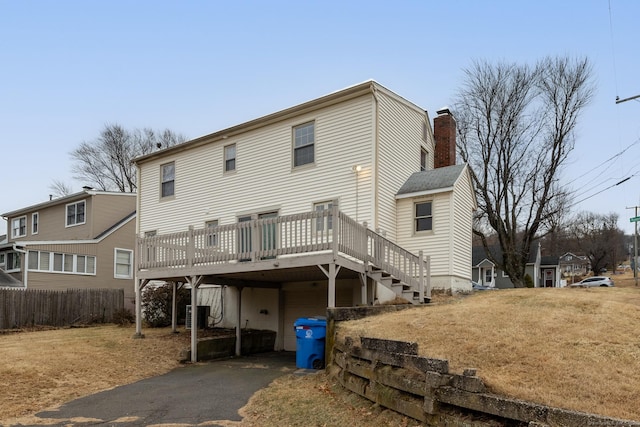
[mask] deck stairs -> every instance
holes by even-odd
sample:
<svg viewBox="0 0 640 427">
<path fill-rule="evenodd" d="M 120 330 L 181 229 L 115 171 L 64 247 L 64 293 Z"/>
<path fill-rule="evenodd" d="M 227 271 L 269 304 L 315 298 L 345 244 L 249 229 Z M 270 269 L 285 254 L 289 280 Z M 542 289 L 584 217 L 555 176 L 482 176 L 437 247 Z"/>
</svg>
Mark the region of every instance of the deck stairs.
<svg viewBox="0 0 640 427">
<path fill-rule="evenodd" d="M 429 298 L 425 298 L 422 302 L 420 299 L 420 294 L 419 290 L 404 282 L 385 271 L 375 266 L 371 266 L 370 270 L 367 274 L 367 276 L 377 283 L 393 291 L 397 296 L 406 300 L 415 305 L 429 302 Z"/>
</svg>

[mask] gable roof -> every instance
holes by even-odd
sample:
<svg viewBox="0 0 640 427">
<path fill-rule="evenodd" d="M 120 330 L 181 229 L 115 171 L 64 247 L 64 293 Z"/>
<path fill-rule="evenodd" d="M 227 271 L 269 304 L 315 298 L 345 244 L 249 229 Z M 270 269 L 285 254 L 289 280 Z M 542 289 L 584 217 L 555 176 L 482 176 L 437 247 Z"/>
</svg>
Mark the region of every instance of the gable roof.
<svg viewBox="0 0 640 427">
<path fill-rule="evenodd" d="M 174 146 L 159 150 L 132 160 L 135 165 L 197 147 L 226 139 L 232 136 L 240 134 L 294 117 L 314 111 L 368 94 L 373 95 L 377 92 L 381 92 L 393 98 L 404 105 L 428 117 L 427 112 L 423 109 L 373 80 L 366 81 L 309 101 L 240 124 L 196 138 Z"/>
<path fill-rule="evenodd" d="M 136 193 L 113 192 L 90 189 L 84 189 L 83 191 L 69 195 L 53 199 L 48 201 L 22 208 L 9 212 L 1 214 L 2 217 L 7 218 L 49 207 L 73 202 L 88 197 L 86 196 L 103 195 L 111 196 L 116 195 L 120 196 L 124 195 L 136 197 Z"/>
<path fill-rule="evenodd" d="M 448 190 L 452 190 L 454 185 L 466 168 L 466 164 L 461 164 L 413 173 L 401 187 L 396 194 L 396 198 L 404 198 L 417 196 L 432 193 L 437 191 L 440 192 Z"/>
<path fill-rule="evenodd" d="M 472 247 L 472 267 L 476 267 L 484 260 L 491 260 L 491 259 L 486 249 L 481 245 L 477 245 Z M 538 251 L 538 241 L 534 241 L 531 245 L 527 262 L 527 264 L 535 264 Z M 494 259 L 501 260 L 503 253 L 501 248 L 499 245 L 489 246 L 489 252 L 493 255 Z"/>
</svg>

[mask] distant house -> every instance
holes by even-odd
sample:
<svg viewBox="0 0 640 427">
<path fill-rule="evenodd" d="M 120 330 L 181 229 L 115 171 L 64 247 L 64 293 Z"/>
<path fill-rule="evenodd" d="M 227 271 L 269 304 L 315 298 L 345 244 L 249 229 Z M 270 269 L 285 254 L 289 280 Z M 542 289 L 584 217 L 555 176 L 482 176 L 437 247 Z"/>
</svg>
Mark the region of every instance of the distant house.
<svg viewBox="0 0 640 427">
<path fill-rule="evenodd" d="M 498 288 L 513 288 L 514 284 L 509 277 L 492 259 L 502 259 L 502 252 L 499 246 L 493 246 L 489 248 L 493 257 L 490 257 L 483 246 L 478 245 L 473 247 L 473 264 L 472 275 L 474 281 L 486 286 Z M 534 287 L 561 287 L 562 283 L 560 279 L 560 269 L 558 263 L 558 257 L 548 256 L 541 256 L 541 250 L 539 242 L 534 242 L 531 246 L 528 261 L 525 268 L 525 274 L 530 276 Z"/>
<path fill-rule="evenodd" d="M 125 306 L 133 307 L 134 289 L 134 262 L 136 194 L 105 192 L 87 188 L 80 192 L 2 214 L 7 223 L 8 233 L 4 243 L 0 243 L 0 268 L 20 283 L 23 288 L 58 290 L 70 288 L 121 288 L 125 290 Z"/>
<path fill-rule="evenodd" d="M 591 269 L 589 258 L 585 256 L 578 255 L 568 252 L 559 257 L 559 264 L 562 277 L 572 283 L 576 277 L 581 277 L 587 274 Z"/>
<path fill-rule="evenodd" d="M 455 120 L 447 109 L 439 111 L 432 128 L 428 114 L 422 108 L 371 80 L 275 113 L 136 159 L 139 180 L 138 239 L 138 277 L 140 289 L 153 280 L 184 282 L 196 290 L 203 284 L 224 286 L 225 310 L 222 325 L 277 330 L 276 349 L 295 349 L 296 341 L 292 325 L 297 317 L 325 314 L 328 307 L 370 304 L 400 296 L 413 303 L 423 303 L 432 289 L 470 291 L 472 218 L 476 203 L 468 166 L 455 164 Z"/>
</svg>

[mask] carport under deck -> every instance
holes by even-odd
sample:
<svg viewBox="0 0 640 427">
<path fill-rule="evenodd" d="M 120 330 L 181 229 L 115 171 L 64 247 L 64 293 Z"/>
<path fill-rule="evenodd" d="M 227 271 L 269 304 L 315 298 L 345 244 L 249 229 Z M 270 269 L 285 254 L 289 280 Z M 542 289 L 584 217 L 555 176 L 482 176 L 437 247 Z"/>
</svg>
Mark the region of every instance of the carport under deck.
<svg viewBox="0 0 640 427">
<path fill-rule="evenodd" d="M 141 336 L 141 317 L 140 292 L 151 279 L 191 284 L 192 307 L 197 305 L 197 290 L 202 283 L 231 286 L 238 289 L 238 308 L 236 352 L 240 351 L 240 320 L 241 290 L 245 287 L 280 288 L 284 282 L 327 281 L 327 306 L 336 306 L 336 280 L 359 279 L 361 285 L 360 304 L 372 303 L 375 282 L 381 283 L 413 303 L 421 303 L 430 297 L 429 278 L 429 261 L 420 254 L 414 255 L 350 218 L 335 208 L 329 210 L 258 219 L 210 228 L 197 229 L 191 228 L 187 231 L 149 237 L 139 237 L 137 243 L 136 318 L 136 334 Z M 197 328 L 192 328 L 192 360 L 197 360 Z M 196 310 L 192 310 L 192 324 L 196 324 Z"/>
</svg>

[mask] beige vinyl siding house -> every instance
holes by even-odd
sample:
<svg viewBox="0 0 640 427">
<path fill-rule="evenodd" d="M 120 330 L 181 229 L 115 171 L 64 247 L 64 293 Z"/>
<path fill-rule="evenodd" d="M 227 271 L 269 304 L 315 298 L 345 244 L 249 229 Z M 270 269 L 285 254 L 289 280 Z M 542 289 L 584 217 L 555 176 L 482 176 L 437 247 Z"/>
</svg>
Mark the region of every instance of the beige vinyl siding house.
<svg viewBox="0 0 640 427">
<path fill-rule="evenodd" d="M 188 284 L 192 289 L 192 305 L 196 305 L 198 289 L 205 285 L 218 285 L 219 298 L 225 298 L 225 311 L 220 326 L 276 329 L 276 349 L 295 350 L 292 322 L 298 317 L 324 314 L 327 307 L 378 303 L 399 296 L 415 304 L 429 299 L 431 277 L 438 277 L 437 286 L 457 290 L 470 289 L 471 218 L 474 199 L 470 181 L 461 175 L 452 188 L 437 191 L 436 224 L 441 233 L 416 236 L 404 229 L 413 223 L 412 203 L 395 197 L 410 177 L 422 169 L 433 170 L 437 142 L 426 111 L 374 81 L 368 81 L 308 102 L 138 158 L 137 255 L 137 285 L 141 291 L 153 279 Z"/>
<path fill-rule="evenodd" d="M 3 214 L 9 230 L 18 218 L 27 217 L 25 233 L 12 237 L 10 232 L 6 243 L 0 246 L 0 254 L 11 257 L 18 255 L 19 263 L 12 269 L 4 269 L 22 283 L 23 287 L 31 289 L 63 290 L 70 288 L 102 288 L 125 289 L 125 308 L 134 308 L 134 278 L 135 216 L 136 194 L 97 191 L 86 188 L 81 192 Z M 128 269 L 127 274 L 116 274 L 117 267 L 121 272 Z M 118 255 L 120 260 L 118 268 Z"/>
</svg>

